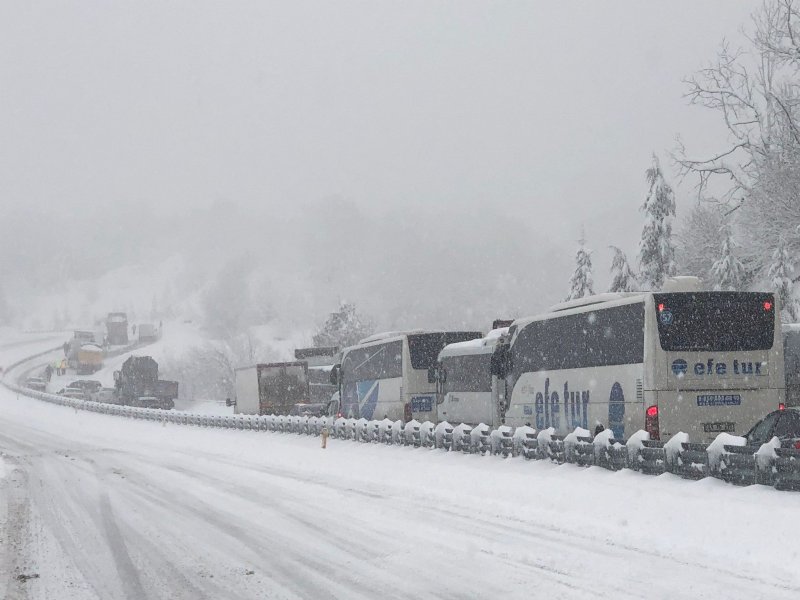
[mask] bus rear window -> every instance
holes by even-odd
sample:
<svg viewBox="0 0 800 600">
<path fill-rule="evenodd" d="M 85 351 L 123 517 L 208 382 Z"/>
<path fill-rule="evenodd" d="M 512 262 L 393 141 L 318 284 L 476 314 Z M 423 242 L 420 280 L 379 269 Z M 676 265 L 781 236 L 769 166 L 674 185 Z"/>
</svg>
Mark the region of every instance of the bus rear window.
<svg viewBox="0 0 800 600">
<path fill-rule="evenodd" d="M 661 348 L 666 351 L 744 351 L 767 350 L 773 347 L 776 308 L 773 295 L 765 293 L 721 292 L 699 292 L 693 293 L 653 294 Z"/>
</svg>

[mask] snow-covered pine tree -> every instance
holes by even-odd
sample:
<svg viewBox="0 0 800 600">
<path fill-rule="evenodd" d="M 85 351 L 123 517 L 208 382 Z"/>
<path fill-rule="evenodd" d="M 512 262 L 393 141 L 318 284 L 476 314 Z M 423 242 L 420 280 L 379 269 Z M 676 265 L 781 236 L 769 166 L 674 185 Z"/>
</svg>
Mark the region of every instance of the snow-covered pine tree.
<svg viewBox="0 0 800 600">
<path fill-rule="evenodd" d="M 580 245 L 575 255 L 576 266 L 575 270 L 570 279 L 570 289 L 569 294 L 566 299 L 567 301 L 577 299 L 594 294 L 593 287 L 593 270 L 591 258 L 591 251 L 586 248 L 584 236 L 581 236 Z"/>
<path fill-rule="evenodd" d="M 742 263 L 735 254 L 735 249 L 736 245 L 732 237 L 730 228 L 725 224 L 723 232 L 723 238 L 720 258 L 714 262 L 711 268 L 711 273 L 714 280 L 714 289 L 718 291 L 739 291 L 743 289 L 746 276 L 746 271 Z"/>
<path fill-rule="evenodd" d="M 354 303 L 342 303 L 338 311 L 331 313 L 324 324 L 313 337 L 314 346 L 321 347 L 338 346 L 342 348 L 356 344 L 359 340 L 372 334 L 374 330 L 374 326 L 370 319 L 359 314 Z"/>
<path fill-rule="evenodd" d="M 629 292 L 637 290 L 638 284 L 636 277 L 629 265 L 627 258 L 623 251 L 619 248 L 615 246 L 610 246 L 614 253 L 610 271 L 612 275 L 612 280 L 608 292 Z"/>
<path fill-rule="evenodd" d="M 785 240 L 781 237 L 777 248 L 773 253 L 768 275 L 773 289 L 782 308 L 783 318 L 789 322 L 796 323 L 800 315 L 800 307 L 797 300 L 793 295 L 794 281 L 794 264 L 787 248 Z"/>
<path fill-rule="evenodd" d="M 651 167 L 646 170 L 646 177 L 649 188 L 645 201 L 641 208 L 645 215 L 645 221 L 639 246 L 639 260 L 640 280 L 646 289 L 657 290 L 661 288 L 665 279 L 675 274 L 675 248 L 672 239 L 672 218 L 677 214 L 673 190 L 664 178 L 657 156 L 653 153 L 653 162 Z"/>
</svg>

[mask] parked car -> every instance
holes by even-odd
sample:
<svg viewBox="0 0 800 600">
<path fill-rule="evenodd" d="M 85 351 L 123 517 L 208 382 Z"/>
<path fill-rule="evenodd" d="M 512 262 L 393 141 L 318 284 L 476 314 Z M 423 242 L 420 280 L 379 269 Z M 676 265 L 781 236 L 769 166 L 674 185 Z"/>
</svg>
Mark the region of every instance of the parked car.
<svg viewBox="0 0 800 600">
<path fill-rule="evenodd" d="M 162 400 L 156 397 L 152 396 L 139 396 L 136 400 L 133 406 L 144 408 L 155 408 L 162 409 L 164 408 L 164 404 Z"/>
<path fill-rule="evenodd" d="M 90 393 L 90 399 L 96 402 L 114 404 L 118 404 L 118 397 L 114 388 L 102 387 Z"/>
<path fill-rule="evenodd" d="M 84 390 L 87 394 L 91 394 L 98 391 L 103 387 L 101 382 L 96 380 L 76 380 L 69 384 L 69 387 L 74 388 L 78 388 Z"/>
<path fill-rule="evenodd" d="M 75 399 L 86 400 L 90 399 L 88 395 L 82 388 L 69 386 L 59 390 L 58 394 L 66 397 Z"/>
<path fill-rule="evenodd" d="M 749 446 L 758 446 L 769 441 L 774 437 L 779 437 L 783 446 L 800 449 L 800 407 L 788 407 L 770 413 L 760 420 L 745 436 Z"/>
<path fill-rule="evenodd" d="M 324 403 L 298 403 L 293 406 L 291 413 L 292 416 L 313 416 L 317 417 L 321 416 L 326 406 Z"/>
<path fill-rule="evenodd" d="M 43 378 L 37 377 L 31 377 L 26 380 L 25 387 L 33 390 L 45 392 L 46 390 L 46 382 Z"/>
</svg>

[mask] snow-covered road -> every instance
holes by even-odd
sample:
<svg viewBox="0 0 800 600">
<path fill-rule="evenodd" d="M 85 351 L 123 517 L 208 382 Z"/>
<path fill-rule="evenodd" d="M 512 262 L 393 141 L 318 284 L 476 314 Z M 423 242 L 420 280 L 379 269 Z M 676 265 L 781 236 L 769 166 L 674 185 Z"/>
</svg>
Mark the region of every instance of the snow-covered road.
<svg viewBox="0 0 800 600">
<path fill-rule="evenodd" d="M 756 486 L 738 489 L 715 480 L 688 483 L 669 475 L 652 478 L 629 471 L 613 473 L 601 469 L 446 453 L 435 450 L 368 445 L 332 440 L 324 451 L 316 437 L 182 427 L 83 412 L 22 397 L 0 389 L 0 597 L 33 599 L 56 598 L 435 598 L 796 598 L 800 590 L 797 543 L 800 538 L 800 495 Z"/>
</svg>

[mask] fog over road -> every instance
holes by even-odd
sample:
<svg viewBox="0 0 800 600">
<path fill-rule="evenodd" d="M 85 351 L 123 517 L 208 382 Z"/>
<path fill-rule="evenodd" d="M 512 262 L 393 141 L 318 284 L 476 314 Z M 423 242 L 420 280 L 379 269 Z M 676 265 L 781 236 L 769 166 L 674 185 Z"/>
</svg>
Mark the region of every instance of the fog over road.
<svg viewBox="0 0 800 600">
<path fill-rule="evenodd" d="M 23 397 L 1 388 L 0 405 L 0 596 L 11 599 L 224 598 L 532 598 L 720 598 L 796 597 L 800 591 L 797 548 L 799 495 L 760 487 L 736 488 L 714 480 L 688 483 L 670 475 L 652 478 L 628 471 L 618 473 L 540 462 L 451 454 L 435 450 L 391 447 L 332 440 L 324 451 L 317 438 L 287 434 L 182 427 L 83 412 Z"/>
</svg>

